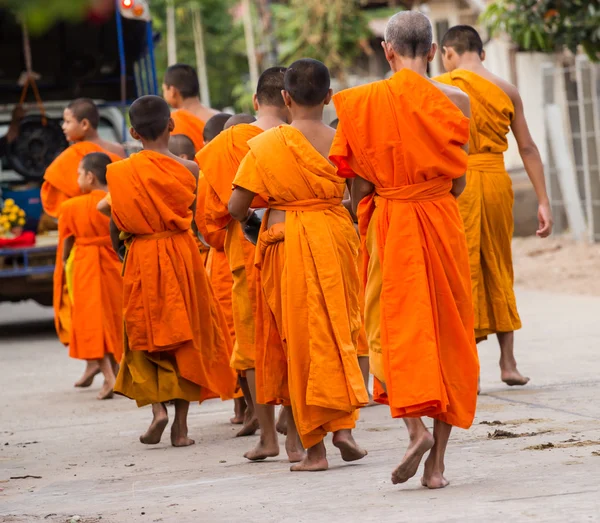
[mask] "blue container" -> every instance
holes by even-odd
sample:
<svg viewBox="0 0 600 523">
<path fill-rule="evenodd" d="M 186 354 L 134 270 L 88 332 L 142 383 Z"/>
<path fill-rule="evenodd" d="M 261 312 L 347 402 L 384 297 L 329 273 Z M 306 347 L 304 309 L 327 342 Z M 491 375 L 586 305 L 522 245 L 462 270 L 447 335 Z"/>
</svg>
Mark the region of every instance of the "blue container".
<svg viewBox="0 0 600 523">
<path fill-rule="evenodd" d="M 39 187 L 19 190 L 2 190 L 2 200 L 13 199 L 18 206 L 25 211 L 28 221 L 33 221 L 38 222 L 43 211 L 41 200 L 41 191 Z"/>
</svg>

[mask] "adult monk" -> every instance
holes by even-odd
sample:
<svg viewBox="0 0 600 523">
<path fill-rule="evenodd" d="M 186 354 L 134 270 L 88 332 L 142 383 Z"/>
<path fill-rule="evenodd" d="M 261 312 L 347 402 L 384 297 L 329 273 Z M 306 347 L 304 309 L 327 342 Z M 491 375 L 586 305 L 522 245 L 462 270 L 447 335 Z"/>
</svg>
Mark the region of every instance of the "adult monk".
<svg viewBox="0 0 600 523">
<path fill-rule="evenodd" d="M 232 184 L 241 161 L 249 150 L 248 141 L 267 130 L 285 123 L 290 116 L 280 93 L 284 87 L 283 79 L 285 71 L 284 67 L 274 67 L 264 71 L 260 77 L 253 100 L 254 108 L 257 113 L 257 120 L 251 124 L 238 124 L 221 133 L 196 156 L 209 187 L 206 198 L 206 219 L 209 230 L 217 231 L 226 228 L 225 251 L 233 277 L 233 310 L 236 339 L 231 365 L 242 376 L 246 377 L 260 428 L 260 441 L 256 447 L 244 455 L 247 459 L 258 460 L 279 455 L 279 446 L 275 423 L 274 407 L 257 401 L 255 364 L 256 350 L 264 345 L 262 325 L 257 320 L 260 315 L 260 284 L 259 273 L 254 263 L 256 247 L 244 237 L 242 226 L 230 216 L 228 206 Z M 286 449 L 290 461 L 299 461 L 305 455 L 294 430 L 292 430 L 286 440 Z M 266 202 L 259 197 L 252 202 L 253 208 L 266 207 Z"/>
<path fill-rule="evenodd" d="M 152 404 L 153 420 L 147 432 L 139 440 L 145 444 L 157 444 L 169 421 L 165 402 L 175 401 L 175 418 L 171 431 L 172 446 L 186 446 L 195 443 L 188 437 L 187 416 L 190 402 L 216 397 L 231 399 L 236 391 L 235 375 L 228 365 L 232 349 L 226 321 L 210 286 L 201 257 L 190 229 L 195 230 L 194 220 L 198 171 L 196 164 L 173 155 L 168 149 L 169 138 L 174 126 L 166 102 L 157 96 L 144 96 L 134 102 L 129 111 L 132 138 L 142 141 L 144 150 L 126 160 L 110 165 L 108 169 L 108 182 L 112 197 L 111 237 L 116 251 L 119 247 L 119 233 L 125 238 L 128 249 L 124 264 L 124 313 L 125 335 L 124 355 L 114 391 L 135 400 L 139 407 Z"/>
<path fill-rule="evenodd" d="M 97 212 L 97 204 L 107 195 L 106 170 L 112 159 L 105 153 L 95 152 L 85 156 L 80 163 L 78 182 L 82 195 L 67 200 L 60 206 L 59 231 L 64 240 L 63 261 L 67 261 L 73 247 L 77 246 L 74 256 L 73 286 L 70 293 L 73 297 L 71 338 L 69 348 L 69 357 L 97 362 L 104 377 L 104 384 L 97 398 L 101 400 L 112 398 L 115 381 L 114 366 L 122 359 L 123 323 L 122 303 L 123 289 L 121 272 L 122 264 L 112 247 L 109 232 L 109 218 Z"/>
<path fill-rule="evenodd" d="M 63 132 L 71 145 L 56 158 L 46 170 L 41 190 L 41 198 L 44 211 L 53 218 L 59 218 L 61 204 L 69 199 L 82 194 L 77 182 L 79 164 L 84 156 L 93 152 L 106 152 L 114 162 L 125 156 L 125 151 L 121 145 L 103 140 L 97 132 L 100 118 L 98 110 L 94 102 L 86 97 L 72 101 L 63 112 Z M 53 303 L 56 329 L 60 341 L 65 345 L 69 345 L 71 333 L 71 308 L 66 283 L 63 259 L 63 237 L 59 234 L 54 275 Z M 100 370 L 98 363 L 90 360 L 82 377 L 75 383 L 75 387 L 89 387 Z"/>
<path fill-rule="evenodd" d="M 350 215 L 342 204 L 346 183 L 327 158 L 335 131 L 322 122 L 324 106 L 331 101 L 330 76 L 327 67 L 317 60 L 302 59 L 292 64 L 285 73 L 283 97 L 292 117 L 291 125 L 273 128 L 249 141 L 250 151 L 241 164 L 234 182 L 234 190 L 229 202 L 229 211 L 236 220 L 245 221 L 254 198 L 259 194 L 268 199 L 269 209 L 262 226 L 255 263 L 260 267 L 263 293 L 263 321 L 271 332 L 278 334 L 280 343 L 265 345 L 262 351 L 257 349 L 258 397 L 270 404 L 289 399 L 297 429 L 307 453 L 305 459 L 291 467 L 291 471 L 315 471 L 328 469 L 324 438 L 330 431 L 344 461 L 358 460 L 368 454 L 354 442 L 352 434 L 359 408 L 369 402 L 358 362 L 356 347 L 361 324 L 360 293 L 356 261 L 359 243 Z M 292 425 L 288 415 L 288 435 Z"/>
<path fill-rule="evenodd" d="M 451 28 L 442 39 L 442 57 L 446 73 L 435 80 L 459 88 L 470 96 L 472 114 L 466 189 L 459 199 L 459 207 L 465 226 L 470 261 L 475 317 L 475 334 L 478 343 L 491 334 L 496 334 L 500 345 L 500 360 L 501 378 L 507 385 L 524 385 L 530 380 L 518 371 L 514 353 L 514 331 L 521 327 L 513 288 L 514 280 L 511 249 L 514 226 L 512 209 L 514 198 L 511 180 L 505 169 L 503 155 L 508 146 L 507 135 L 511 129 L 515 136 L 524 165 L 535 190 L 538 200 L 539 237 L 547 237 L 552 231 L 553 219 L 545 184 L 543 165 L 539 152 L 528 128 L 520 95 L 515 87 L 484 68 L 485 53 L 482 41 L 476 30 L 469 26 L 462 25 Z"/>
<path fill-rule="evenodd" d="M 409 447 L 401 463 L 392 474 L 393 483 L 402 483 L 415 475 L 423 455 L 430 450 L 421 484 L 430 488 L 440 488 L 449 484 L 444 477 L 444 455 L 452 427 L 469 428 L 474 418 L 477 394 L 478 359 L 473 332 L 473 316 L 467 246 L 456 198 L 464 189 L 469 133 L 469 99 L 461 90 L 431 81 L 426 77 L 427 65 L 435 57 L 431 23 L 422 13 L 410 11 L 397 14 L 387 24 L 383 48 L 394 75 L 389 79 L 343 91 L 333 97 L 340 122 L 330 156 L 344 176 L 353 177 L 353 204 L 358 211 L 360 230 L 366 241 L 366 281 L 365 326 L 369 341 L 372 373 L 384 385 L 392 416 L 404 418 L 410 437 Z M 430 434 L 421 419 L 424 415 L 434 418 L 434 434 Z"/>
<path fill-rule="evenodd" d="M 171 107 L 176 110 L 171 114 L 175 125 L 174 132 L 178 134 L 184 134 L 191 138 L 197 151 L 204 147 L 203 132 L 205 123 L 213 116 L 219 112 L 206 106 L 201 103 L 199 96 L 200 89 L 198 77 L 194 68 L 185 64 L 176 64 L 169 67 L 166 71 L 162 88 L 164 98 Z"/>
</svg>

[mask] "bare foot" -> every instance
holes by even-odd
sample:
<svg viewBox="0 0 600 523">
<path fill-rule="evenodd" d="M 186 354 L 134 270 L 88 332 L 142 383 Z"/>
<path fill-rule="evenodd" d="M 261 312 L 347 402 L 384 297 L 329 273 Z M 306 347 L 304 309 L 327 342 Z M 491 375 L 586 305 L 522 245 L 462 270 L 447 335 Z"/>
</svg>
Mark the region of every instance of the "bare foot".
<svg viewBox="0 0 600 523">
<path fill-rule="evenodd" d="M 244 398 L 234 398 L 234 417 L 230 418 L 230 423 L 238 425 L 244 424 L 245 418 L 245 412 L 247 407 Z"/>
<path fill-rule="evenodd" d="M 323 471 L 328 469 L 328 462 L 326 458 L 326 452 L 324 443 L 321 441 L 320 443 L 308 449 L 306 456 L 300 462 L 295 464 L 289 469 L 293 472 L 298 471 L 309 471 L 307 472 Z"/>
<path fill-rule="evenodd" d="M 247 459 L 253 461 L 260 461 L 270 457 L 275 457 L 279 455 L 279 446 L 277 441 L 271 443 L 267 443 L 260 441 L 257 446 L 253 449 L 245 453 L 244 456 Z"/>
<path fill-rule="evenodd" d="M 401 463 L 392 473 L 392 483 L 395 484 L 404 483 L 415 475 L 424 454 L 430 450 L 434 444 L 434 437 L 427 431 L 422 434 L 419 438 L 411 442 Z"/>
<path fill-rule="evenodd" d="M 279 414 L 278 419 L 276 424 L 276 428 L 277 432 L 283 435 L 287 435 L 287 416 L 284 408 L 281 408 Z"/>
<path fill-rule="evenodd" d="M 259 424 L 258 419 L 255 417 L 244 423 L 243 427 L 240 429 L 236 435 L 236 437 L 242 437 L 251 436 L 255 434 L 259 428 Z"/>
<path fill-rule="evenodd" d="M 449 485 L 449 481 L 444 477 L 442 473 L 436 472 L 422 477 L 421 482 L 422 486 L 426 487 L 430 489 L 440 489 L 445 487 Z"/>
<path fill-rule="evenodd" d="M 480 395 L 481 391 L 480 378 L 480 376 L 478 376 L 478 382 L 477 391 L 477 395 Z"/>
<path fill-rule="evenodd" d="M 361 408 L 365 408 L 379 405 L 378 403 L 374 401 L 372 394 L 368 393 L 369 403 L 366 405 Z"/>
<path fill-rule="evenodd" d="M 286 452 L 290 463 L 297 463 L 302 461 L 306 457 L 306 453 L 303 447 L 300 438 L 296 435 L 297 436 L 289 435 L 286 437 L 285 446 Z"/>
<path fill-rule="evenodd" d="M 516 368 L 512 370 L 501 371 L 501 378 L 503 382 L 510 386 L 523 386 L 527 384 L 531 378 L 522 376 L 520 372 Z"/>
<path fill-rule="evenodd" d="M 109 382 L 105 380 L 102 388 L 97 396 L 98 401 L 99 400 L 103 400 L 112 399 L 114 395 L 113 389 L 114 387 L 115 381 Z"/>
<path fill-rule="evenodd" d="M 146 433 L 139 438 L 141 443 L 151 445 L 160 443 L 162 435 L 168 423 L 168 414 L 164 404 L 153 405 L 153 420 Z"/>
<path fill-rule="evenodd" d="M 365 457 L 368 453 L 367 451 L 358 446 L 354 439 L 350 430 L 345 429 L 336 432 L 333 437 L 333 445 L 340 450 L 341 456 L 344 461 L 349 462 L 359 460 Z"/>
<path fill-rule="evenodd" d="M 194 445 L 195 441 L 191 439 L 187 436 L 187 426 L 184 431 L 180 428 L 177 428 L 175 422 L 171 429 L 171 442 L 173 447 L 184 447 Z"/>
<path fill-rule="evenodd" d="M 86 368 L 82 376 L 74 385 L 74 387 L 79 388 L 86 388 L 91 386 L 94 380 L 94 377 L 101 372 L 99 363 L 96 361 L 88 361 Z"/>
</svg>

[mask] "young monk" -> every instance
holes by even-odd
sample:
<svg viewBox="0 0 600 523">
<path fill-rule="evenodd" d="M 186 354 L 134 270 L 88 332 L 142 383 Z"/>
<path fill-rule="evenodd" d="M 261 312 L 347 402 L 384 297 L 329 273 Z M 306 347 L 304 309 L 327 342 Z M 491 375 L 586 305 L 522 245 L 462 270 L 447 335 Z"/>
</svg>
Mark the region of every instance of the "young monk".
<svg viewBox="0 0 600 523">
<path fill-rule="evenodd" d="M 268 199 L 269 209 L 261 230 L 256 261 L 260 267 L 264 300 L 263 317 L 271 330 L 279 334 L 280 345 L 269 344 L 262 353 L 257 350 L 257 367 L 262 377 L 258 379 L 261 394 L 269 402 L 289 396 L 297 429 L 307 453 L 305 459 L 291 467 L 291 471 L 315 471 L 328 469 L 324 439 L 328 432 L 333 432 L 333 444 L 339 448 L 344 461 L 360 460 L 368 453 L 357 445 L 352 436 L 358 408 L 369 403 L 358 362 L 356 348 L 361 322 L 359 282 L 356 263 L 359 241 L 349 213 L 341 204 L 346 184 L 327 157 L 336 131 L 322 123 L 323 108 L 332 98 L 329 71 L 325 65 L 313 59 L 302 59 L 292 64 L 285 73 L 283 97 L 292 117 L 292 125 L 275 127 L 249 141 L 250 151 L 239 167 L 228 209 L 235 220 L 245 221 L 254 198 L 259 194 Z M 291 424 L 288 416 L 288 434 Z"/>
<path fill-rule="evenodd" d="M 459 88 L 470 96 L 472 113 L 470 142 L 466 189 L 459 199 L 459 207 L 465 226 L 468 244 L 475 315 L 475 334 L 478 343 L 491 334 L 496 334 L 500 345 L 500 359 L 501 379 L 508 385 L 525 385 L 530 380 L 519 372 L 514 354 L 514 331 L 521 327 L 513 287 L 514 281 L 511 248 L 514 226 L 512 209 L 514 198 L 511 180 L 505 169 L 503 155 L 508 146 L 507 135 L 511 129 L 517 141 L 524 165 L 538 197 L 539 237 L 546 238 L 552 231 L 553 219 L 545 183 L 543 164 L 537 147 L 532 138 L 525 118 L 522 100 L 516 88 L 487 70 L 483 64 L 485 57 L 482 40 L 474 28 L 462 25 L 451 28 L 442 39 L 442 57 L 446 73 L 435 80 Z"/>
<path fill-rule="evenodd" d="M 107 195 L 106 171 L 111 159 L 106 153 L 95 152 L 85 156 L 80 163 L 78 181 L 82 195 L 69 199 L 60 206 L 59 231 L 64 240 L 63 251 L 63 263 L 67 260 L 75 245 L 73 283 L 72 331 L 69 349 L 70 357 L 96 362 L 104 376 L 104 384 L 97 398 L 101 400 L 112 398 L 115 381 L 114 366 L 121 360 L 123 339 L 122 330 L 122 303 L 123 287 L 121 273 L 122 264 L 112 247 L 109 232 L 109 219 L 97 211 L 97 203 Z"/>
<path fill-rule="evenodd" d="M 240 113 L 232 116 L 228 119 L 224 127 L 224 131 L 225 130 L 235 125 L 244 124 L 251 124 L 255 122 L 257 118 L 252 115 L 244 113 Z"/>
<path fill-rule="evenodd" d="M 185 64 L 176 64 L 169 67 L 166 71 L 162 88 L 164 98 L 170 106 L 176 110 L 172 113 L 176 134 L 184 134 L 191 138 L 197 151 L 204 147 L 203 132 L 205 123 L 213 116 L 219 112 L 206 106 L 201 103 L 199 96 L 200 88 L 197 74 L 194 68 Z"/>
<path fill-rule="evenodd" d="M 56 158 L 46 170 L 41 190 L 41 198 L 44 211 L 53 218 L 58 218 L 61 205 L 69 199 L 82 194 L 77 181 L 79 164 L 84 156 L 92 152 L 106 152 L 113 162 L 126 156 L 122 145 L 102 140 L 98 134 L 99 112 L 94 102 L 86 97 L 72 101 L 63 112 L 63 132 L 71 145 Z M 69 345 L 71 332 L 71 309 L 66 282 L 63 258 L 63 238 L 59 233 L 54 275 L 53 303 L 56 329 L 60 341 L 65 345 Z M 90 387 L 95 375 L 101 371 L 96 360 L 89 360 L 83 376 L 75 383 L 76 387 Z"/>
<path fill-rule="evenodd" d="M 257 121 L 251 124 L 238 124 L 224 131 L 198 153 L 197 159 L 209 188 L 207 192 L 205 209 L 208 230 L 216 231 L 226 228 L 225 251 L 233 277 L 233 311 L 236 339 L 231 364 L 241 377 L 246 377 L 260 429 L 260 440 L 257 446 L 245 454 L 246 459 L 260 460 L 279 455 L 279 446 L 275 422 L 274 406 L 265 404 L 264 398 L 257 398 L 255 363 L 257 350 L 263 350 L 263 346 L 268 343 L 269 332 L 265 332 L 260 321 L 261 294 L 259 272 L 254 263 L 256 247 L 244 237 L 242 226 L 232 218 L 228 210 L 229 199 L 232 193 L 231 188 L 240 163 L 249 150 L 248 141 L 267 130 L 287 122 L 289 113 L 281 94 L 285 67 L 272 67 L 261 74 L 253 100 L 254 109 L 257 113 Z M 305 455 L 296 432 L 293 428 L 286 439 L 286 451 L 291 462 L 299 462 Z M 267 203 L 258 196 L 252 203 L 252 208 L 265 208 Z M 273 336 L 274 342 L 279 343 L 278 336 Z"/>
<path fill-rule="evenodd" d="M 187 416 L 190 402 L 216 397 L 232 399 L 236 386 L 235 375 L 229 366 L 232 347 L 226 323 L 208 280 L 201 257 L 190 229 L 195 230 L 194 219 L 198 168 L 195 163 L 175 156 L 168 149 L 169 138 L 174 126 L 166 102 L 157 96 L 143 96 L 134 102 L 129 111 L 132 138 L 142 141 L 144 150 L 128 159 L 109 166 L 107 178 L 112 198 L 111 236 L 114 247 L 118 248 L 120 232 L 127 240 L 128 250 L 124 264 L 124 313 L 125 335 L 124 354 L 114 391 L 135 400 L 139 407 L 152 403 L 153 419 L 148 430 L 139 440 L 146 445 L 159 443 L 168 422 L 166 402 L 175 401 L 175 419 L 171 429 L 171 444 L 177 447 L 190 445 L 195 442 L 188 437 Z"/>
<path fill-rule="evenodd" d="M 394 75 L 389 79 L 343 91 L 333 97 L 340 122 L 330 154 L 341 175 L 354 178 L 352 188 L 353 206 L 357 208 L 361 235 L 366 239 L 365 327 L 369 341 L 371 370 L 387 392 L 379 397 L 390 405 L 392 416 L 403 418 L 408 428 L 410 443 L 404 458 L 392 475 L 393 484 L 402 483 L 415 475 L 422 457 L 430 450 L 421 484 L 430 488 L 446 487 L 444 455 L 452 427 L 469 428 L 474 418 L 477 396 L 478 359 L 473 332 L 473 315 L 467 245 L 456 199 L 464 189 L 469 133 L 469 98 L 458 89 L 431 81 L 426 76 L 427 64 L 433 60 L 436 51 L 430 21 L 421 13 L 408 11 L 395 14 L 387 24 L 383 48 Z M 434 434 L 430 433 L 421 420 L 423 416 L 434 417 Z"/>
</svg>

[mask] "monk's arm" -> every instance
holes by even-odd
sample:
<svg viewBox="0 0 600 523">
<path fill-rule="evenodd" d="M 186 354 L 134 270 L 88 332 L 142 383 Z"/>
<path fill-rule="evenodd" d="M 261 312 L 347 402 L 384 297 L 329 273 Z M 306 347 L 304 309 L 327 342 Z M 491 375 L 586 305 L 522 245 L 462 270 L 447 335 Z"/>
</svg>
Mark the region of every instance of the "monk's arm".
<svg viewBox="0 0 600 523">
<path fill-rule="evenodd" d="M 68 259 L 74 245 L 75 241 L 75 237 L 71 235 L 66 238 L 65 239 L 63 245 L 63 254 L 62 252 L 63 264 L 64 262 L 65 264 Z"/>
<path fill-rule="evenodd" d="M 248 190 L 241 187 L 235 187 L 229 201 L 228 208 L 229 212 L 234 219 L 241 222 L 245 222 L 251 213 L 250 207 L 256 194 Z"/>
<path fill-rule="evenodd" d="M 374 192 L 375 186 L 371 183 L 357 175 L 354 179 L 351 187 L 351 191 L 352 211 L 353 215 L 357 215 L 357 210 L 360 203 L 364 198 Z"/>
<path fill-rule="evenodd" d="M 349 198 L 342 201 L 342 205 L 347 209 L 350 214 L 352 219 L 355 223 L 358 221 L 356 215 L 353 210 L 352 205 L 352 199 L 351 199 L 353 179 L 349 178 L 345 180 L 346 182 L 347 191 L 350 196 Z"/>
<path fill-rule="evenodd" d="M 516 89 L 510 93 L 514 105 L 515 113 L 511 127 L 518 145 L 520 154 L 526 171 L 532 183 L 538 199 L 538 213 L 539 227 L 536 235 L 542 237 L 546 237 L 551 234 L 553 225 L 553 218 L 546 187 L 543 165 L 539 151 L 531 135 L 525 118 L 522 100 Z"/>
<path fill-rule="evenodd" d="M 471 114 L 470 101 L 468 96 L 461 92 L 456 95 L 453 99 L 454 102 L 466 118 L 471 118 Z M 456 199 L 462 194 L 466 187 L 467 182 L 465 173 L 463 176 L 453 179 L 451 193 Z M 469 144 L 468 141 L 460 147 L 468 154 L 469 152 Z"/>
<path fill-rule="evenodd" d="M 111 216 L 110 223 L 110 234 L 111 242 L 114 250 L 117 255 L 122 244 L 120 238 L 120 231 Z"/>
<path fill-rule="evenodd" d="M 97 205 L 97 210 L 102 214 L 109 217 L 111 216 L 111 206 L 109 202 L 105 199 L 102 199 Z"/>
</svg>

